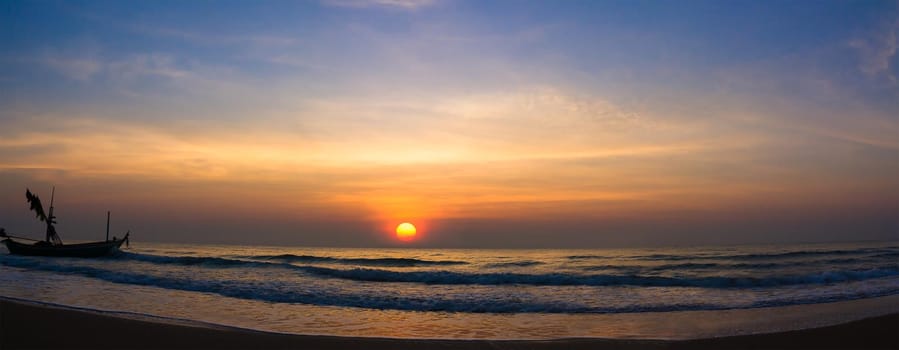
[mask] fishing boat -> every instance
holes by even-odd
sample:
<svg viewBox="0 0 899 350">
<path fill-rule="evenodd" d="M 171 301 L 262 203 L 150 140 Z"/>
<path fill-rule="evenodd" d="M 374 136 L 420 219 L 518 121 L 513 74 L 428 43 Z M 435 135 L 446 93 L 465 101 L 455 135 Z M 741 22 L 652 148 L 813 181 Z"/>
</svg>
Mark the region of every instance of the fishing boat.
<svg viewBox="0 0 899 350">
<path fill-rule="evenodd" d="M 36 256 L 73 257 L 98 257 L 112 254 L 118 251 L 121 246 L 129 242 L 130 231 L 125 234 L 123 238 L 117 238 L 109 239 L 109 212 L 107 212 L 107 220 L 106 241 L 71 244 L 64 244 L 55 230 L 56 218 L 53 214 L 53 203 L 55 192 L 55 187 L 51 192 L 51 200 L 49 211 L 45 212 L 38 196 L 26 188 L 26 198 L 39 220 L 47 224 L 46 240 L 37 240 L 7 234 L 5 230 L 0 227 L 0 238 L 5 238 L 1 241 L 7 246 L 10 254 Z M 36 242 L 32 244 L 17 242 L 12 238 Z"/>
</svg>

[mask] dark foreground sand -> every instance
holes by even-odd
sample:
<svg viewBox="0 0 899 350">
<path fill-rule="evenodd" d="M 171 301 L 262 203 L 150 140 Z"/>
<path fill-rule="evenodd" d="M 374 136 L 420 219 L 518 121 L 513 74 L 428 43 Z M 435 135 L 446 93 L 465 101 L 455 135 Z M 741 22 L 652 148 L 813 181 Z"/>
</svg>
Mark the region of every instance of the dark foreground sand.
<svg viewBox="0 0 899 350">
<path fill-rule="evenodd" d="M 0 300 L 0 349 L 50 348 L 121 349 L 390 349 L 899 349 L 899 313 L 822 328 L 768 334 L 681 341 L 585 339 L 568 339 L 544 341 L 427 340 L 420 340 L 289 335 L 261 332 L 225 327 L 197 325 L 179 325 L 116 317 L 100 313 Z"/>
</svg>

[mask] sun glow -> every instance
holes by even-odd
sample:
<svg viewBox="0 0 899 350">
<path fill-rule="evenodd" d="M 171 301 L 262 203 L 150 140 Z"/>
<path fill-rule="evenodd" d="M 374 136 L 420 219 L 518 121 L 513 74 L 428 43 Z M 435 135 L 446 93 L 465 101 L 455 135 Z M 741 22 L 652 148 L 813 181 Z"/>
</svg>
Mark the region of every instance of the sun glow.
<svg viewBox="0 0 899 350">
<path fill-rule="evenodd" d="M 407 241 L 412 239 L 416 236 L 417 232 L 416 228 L 413 224 L 406 222 L 399 224 L 396 228 L 396 237 L 401 240 Z"/>
</svg>

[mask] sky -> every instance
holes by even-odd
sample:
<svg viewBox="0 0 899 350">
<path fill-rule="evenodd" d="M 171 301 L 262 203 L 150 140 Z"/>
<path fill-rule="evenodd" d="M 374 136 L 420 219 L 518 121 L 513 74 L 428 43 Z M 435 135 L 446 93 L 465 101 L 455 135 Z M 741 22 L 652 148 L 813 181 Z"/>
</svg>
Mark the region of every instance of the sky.
<svg viewBox="0 0 899 350">
<path fill-rule="evenodd" d="M 899 57 L 897 53 L 899 1 L 565 1 L 325 0 L 309 1 L 7 1 L 0 3 L 0 227 L 16 234 L 43 238 L 43 229 L 25 205 L 24 188 L 35 190 L 48 204 L 52 185 L 56 187 L 55 208 L 63 241 L 104 238 L 106 210 L 112 212 L 112 235 L 131 229 L 133 241 L 192 243 L 375 247 L 585 248 L 847 241 L 899 239 Z M 397 240 L 393 229 L 403 221 L 419 227 L 415 240 Z"/>
</svg>

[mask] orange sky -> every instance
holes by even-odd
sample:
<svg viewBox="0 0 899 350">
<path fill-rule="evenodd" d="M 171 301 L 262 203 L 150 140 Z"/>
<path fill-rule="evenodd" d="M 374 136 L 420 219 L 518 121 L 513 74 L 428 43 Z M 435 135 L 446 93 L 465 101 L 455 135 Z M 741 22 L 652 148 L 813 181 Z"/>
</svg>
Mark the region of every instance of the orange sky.
<svg viewBox="0 0 899 350">
<path fill-rule="evenodd" d="M 896 16 L 878 14 L 874 22 L 820 23 L 810 16 L 796 33 L 755 33 L 758 37 L 718 38 L 717 31 L 747 33 L 739 28 L 717 28 L 698 19 L 674 28 L 655 28 L 669 22 L 617 23 L 600 21 L 602 10 L 559 14 L 525 6 L 514 10 L 533 16 L 523 23 L 483 21 L 476 11 L 435 1 L 409 7 L 377 2 L 351 9 L 326 3 L 303 4 L 320 12 L 307 27 L 287 27 L 292 21 L 266 12 L 278 29 L 260 29 L 253 35 L 231 33 L 244 22 L 167 21 L 151 16 L 132 24 L 124 8 L 42 9 L 14 5 L 16 36 L 4 40 L 15 49 L 1 56 L 0 84 L 7 93 L 0 101 L 0 224 L 13 232 L 41 231 L 26 211 L 23 192 L 27 186 L 48 198 L 50 185 L 58 186 L 61 235 L 81 239 L 92 237 L 106 210 L 113 209 L 115 222 L 151 241 L 333 245 L 397 245 L 390 238 L 398 222 L 413 221 L 423 234 L 414 244 L 425 246 L 550 247 L 881 239 L 896 239 L 899 222 L 899 88 L 896 83 Z M 746 52 L 741 56 L 717 49 L 736 40 Z M 836 3 L 815 16 L 835 16 L 842 11 Z M 49 20 L 68 19 L 49 29 L 31 26 Z M 572 39 L 572 31 L 596 40 Z"/>
</svg>

